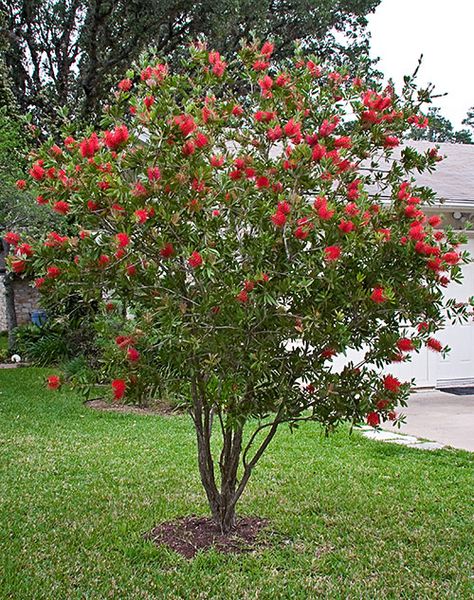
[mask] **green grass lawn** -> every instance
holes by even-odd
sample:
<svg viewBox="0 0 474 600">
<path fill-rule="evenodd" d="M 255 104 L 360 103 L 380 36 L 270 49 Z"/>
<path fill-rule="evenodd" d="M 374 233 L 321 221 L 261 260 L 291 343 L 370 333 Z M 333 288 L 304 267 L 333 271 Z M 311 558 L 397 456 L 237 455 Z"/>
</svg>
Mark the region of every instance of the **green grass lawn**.
<svg viewBox="0 0 474 600">
<path fill-rule="evenodd" d="M 306 425 L 293 435 L 285 430 L 275 441 L 259 465 L 239 508 L 241 512 L 271 519 L 270 547 L 239 556 L 221 555 L 214 551 L 201 553 L 192 562 L 142 539 L 142 534 L 161 521 L 192 513 L 206 514 L 206 506 L 196 470 L 193 433 L 188 417 L 141 416 L 93 412 L 69 391 L 49 392 L 43 387 L 44 369 L 0 370 L 0 597 L 18 600 L 61 599 L 260 599 L 367 598 L 374 599 L 471 598 L 472 588 L 471 570 L 473 557 L 472 498 L 473 460 L 468 452 L 444 450 L 431 453 L 367 440 L 356 434 L 350 437 L 344 429 L 327 440 L 315 425 Z"/>
</svg>

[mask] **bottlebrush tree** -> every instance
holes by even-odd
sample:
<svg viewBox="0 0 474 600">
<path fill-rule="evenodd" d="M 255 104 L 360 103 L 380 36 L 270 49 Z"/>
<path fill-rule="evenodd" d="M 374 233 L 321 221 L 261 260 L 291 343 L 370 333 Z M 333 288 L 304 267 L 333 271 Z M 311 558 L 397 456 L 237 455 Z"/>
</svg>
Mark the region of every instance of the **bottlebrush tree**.
<svg viewBox="0 0 474 600">
<path fill-rule="evenodd" d="M 423 95 L 417 95 L 410 81 L 400 97 L 390 87 L 368 88 L 361 79 L 331 68 L 297 50 L 293 61 L 272 65 L 272 43 L 246 45 L 231 64 L 201 43 L 193 45 L 181 72 L 171 73 L 165 63 L 144 61 L 119 82 L 110 105 L 105 108 L 102 129 L 67 136 L 60 146 L 50 141 L 35 154 L 29 175 L 18 187 L 37 188 L 38 201 L 79 226 L 67 237 L 51 231 L 44 241 L 19 239 L 10 231 L 10 242 L 16 249 L 9 262 L 13 272 L 37 273 L 36 285 L 51 304 L 73 293 L 83 302 L 99 306 L 97 318 L 107 319 L 118 305 L 127 307 L 129 317 L 115 333 L 115 350 L 110 353 L 111 393 L 116 401 L 133 394 L 155 378 L 184 391 L 196 433 L 199 471 L 213 517 L 227 533 L 235 523 L 235 508 L 256 465 L 281 425 L 315 420 L 329 430 L 344 422 L 377 424 L 396 417 L 393 409 L 407 398 L 410 386 L 381 369 L 426 345 L 438 352 L 443 350 L 433 334 L 450 317 L 466 319 L 467 309 L 443 298 L 443 286 L 461 277 L 461 264 L 469 259 L 457 248 L 462 240 L 452 232 L 439 230 L 440 218 L 424 214 L 423 206 L 434 201 L 433 191 L 416 186 L 412 172 L 433 169 L 439 159 L 435 149 L 422 154 L 410 149 L 396 150 L 406 129 L 426 124 L 419 110 Z M 333 360 L 350 349 L 362 350 L 365 358 L 335 370 Z M 221 440 L 217 455 L 211 441 L 211 435 Z"/>
</svg>

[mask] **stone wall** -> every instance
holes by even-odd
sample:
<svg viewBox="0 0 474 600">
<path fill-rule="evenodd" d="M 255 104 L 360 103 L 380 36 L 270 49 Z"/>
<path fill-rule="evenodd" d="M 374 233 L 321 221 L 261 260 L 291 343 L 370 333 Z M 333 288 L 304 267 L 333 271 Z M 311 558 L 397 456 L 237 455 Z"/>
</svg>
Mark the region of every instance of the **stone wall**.
<svg viewBox="0 0 474 600">
<path fill-rule="evenodd" d="M 0 332 L 7 330 L 6 309 L 5 303 L 4 284 L 3 286 L 4 275 L 0 275 Z"/>
<path fill-rule="evenodd" d="M 39 292 L 30 286 L 30 281 L 26 280 L 16 280 L 13 285 L 14 286 L 15 304 L 18 325 L 20 325 L 31 322 L 31 313 L 35 310 L 39 310 Z M 5 298 L 3 280 L 4 275 L 0 275 L 0 331 L 5 331 L 7 328 L 5 302 Z"/>
</svg>

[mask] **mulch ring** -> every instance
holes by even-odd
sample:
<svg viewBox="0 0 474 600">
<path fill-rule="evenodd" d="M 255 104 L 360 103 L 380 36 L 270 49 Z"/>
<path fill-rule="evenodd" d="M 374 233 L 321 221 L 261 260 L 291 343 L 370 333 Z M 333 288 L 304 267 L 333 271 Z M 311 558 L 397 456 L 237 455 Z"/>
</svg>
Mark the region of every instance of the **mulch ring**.
<svg viewBox="0 0 474 600">
<path fill-rule="evenodd" d="M 235 528 L 228 534 L 222 534 L 218 525 L 210 517 L 203 517 L 189 516 L 162 523 L 144 535 L 145 539 L 152 541 L 158 546 L 164 545 L 188 559 L 193 558 L 199 551 L 213 548 L 224 554 L 237 554 L 247 552 L 266 545 L 264 541 L 257 541 L 258 534 L 268 525 L 268 520 L 255 517 L 245 517 L 237 519 Z"/>
<path fill-rule="evenodd" d="M 110 412 L 128 413 L 144 415 L 167 415 L 169 416 L 179 414 L 183 411 L 173 407 L 167 403 L 158 401 L 149 407 L 142 407 L 130 405 L 109 402 L 100 398 L 87 401 L 84 402 L 84 405 L 95 410 Z"/>
</svg>

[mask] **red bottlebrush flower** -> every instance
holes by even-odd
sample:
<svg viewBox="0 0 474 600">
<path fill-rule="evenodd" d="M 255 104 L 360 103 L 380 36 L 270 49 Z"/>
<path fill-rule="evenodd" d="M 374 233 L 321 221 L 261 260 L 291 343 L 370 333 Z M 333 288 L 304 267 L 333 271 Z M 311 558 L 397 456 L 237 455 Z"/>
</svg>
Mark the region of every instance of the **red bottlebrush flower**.
<svg viewBox="0 0 474 600">
<path fill-rule="evenodd" d="M 224 157 L 221 155 L 213 155 L 212 157 L 211 155 L 210 162 L 211 166 L 218 168 L 222 166 L 224 162 Z"/>
<path fill-rule="evenodd" d="M 117 233 L 115 237 L 120 248 L 123 248 L 129 245 L 130 241 L 130 240 L 129 236 L 125 233 Z"/>
<path fill-rule="evenodd" d="M 47 268 L 47 277 L 51 279 L 58 278 L 61 273 L 61 269 L 55 265 L 51 265 L 51 266 Z"/>
<path fill-rule="evenodd" d="M 323 220 L 330 220 L 333 216 L 335 211 L 333 210 L 329 210 L 325 204 L 318 209 L 318 216 Z"/>
<path fill-rule="evenodd" d="M 270 185 L 269 179 L 265 176 L 261 176 L 256 178 L 255 184 L 258 189 L 264 188 L 268 188 Z"/>
<path fill-rule="evenodd" d="M 277 212 L 280 212 L 286 215 L 287 215 L 290 213 L 291 209 L 290 205 L 288 202 L 284 201 L 280 202 L 279 202 L 277 206 Z"/>
<path fill-rule="evenodd" d="M 20 241 L 20 235 L 17 233 L 11 232 L 7 232 L 3 237 L 4 241 L 9 244 L 16 246 Z"/>
<path fill-rule="evenodd" d="M 24 272 L 26 268 L 26 261 L 22 259 L 13 259 L 11 263 L 11 268 L 13 272 L 18 274 Z"/>
<path fill-rule="evenodd" d="M 174 124 L 178 126 L 183 136 L 185 137 L 191 134 L 197 129 L 197 125 L 191 115 L 182 114 L 174 117 Z"/>
<path fill-rule="evenodd" d="M 379 228 L 376 232 L 383 236 L 383 241 L 387 242 L 390 241 L 391 237 L 391 229 L 389 228 Z"/>
<path fill-rule="evenodd" d="M 266 61 L 259 59 L 257 59 L 253 64 L 253 69 L 258 72 L 266 70 L 269 66 L 269 63 Z"/>
<path fill-rule="evenodd" d="M 312 159 L 316 161 L 320 161 L 326 154 L 326 149 L 323 145 L 319 144 L 315 144 L 313 147 L 312 152 Z"/>
<path fill-rule="evenodd" d="M 397 342 L 397 347 L 400 351 L 407 352 L 414 350 L 414 345 L 411 339 L 407 338 L 400 338 Z"/>
<path fill-rule="evenodd" d="M 111 131 L 104 131 L 104 140 L 105 144 L 108 148 L 112 150 L 116 150 L 128 140 L 129 136 L 128 128 L 124 124 L 116 127 Z"/>
<path fill-rule="evenodd" d="M 268 41 L 265 41 L 262 46 L 261 51 L 260 49 L 260 54 L 268 58 L 270 57 L 274 50 L 274 44 Z"/>
<path fill-rule="evenodd" d="M 45 279 L 44 277 L 40 277 L 35 279 L 34 284 L 35 288 L 39 289 L 45 283 Z"/>
<path fill-rule="evenodd" d="M 273 86 L 273 82 L 272 78 L 268 75 L 265 75 L 263 78 L 258 80 L 258 83 L 260 87 L 262 96 L 265 97 L 271 97 L 271 93 L 270 91 Z"/>
<path fill-rule="evenodd" d="M 154 182 L 160 180 L 161 178 L 161 173 L 159 168 L 157 167 L 148 167 L 147 172 L 148 179 L 150 182 Z"/>
<path fill-rule="evenodd" d="M 136 266 L 133 264 L 129 264 L 131 263 L 127 264 L 125 268 L 128 276 L 132 277 L 133 276 L 136 274 Z"/>
<path fill-rule="evenodd" d="M 418 128 L 422 129 L 427 127 L 429 122 L 428 117 L 421 115 L 411 115 L 407 120 L 408 122 Z"/>
<path fill-rule="evenodd" d="M 24 255 L 29 256 L 29 257 L 33 255 L 33 249 L 30 244 L 25 243 L 21 243 L 23 244 L 18 245 L 16 249 L 16 254 L 19 255 L 23 254 Z"/>
<path fill-rule="evenodd" d="M 149 214 L 147 210 L 145 209 L 137 209 L 134 213 L 135 216 L 137 220 L 140 224 L 144 224 L 148 219 L 149 218 Z"/>
<path fill-rule="evenodd" d="M 380 423 L 380 418 L 377 412 L 369 412 L 366 418 L 368 426 L 369 425 L 372 427 L 377 427 Z"/>
<path fill-rule="evenodd" d="M 89 200 L 87 203 L 87 206 L 90 211 L 94 211 L 97 210 L 98 206 L 98 204 L 94 201 L 93 200 Z"/>
<path fill-rule="evenodd" d="M 98 263 L 101 268 L 102 267 L 106 267 L 110 262 L 110 257 L 106 255 L 103 254 L 99 256 Z"/>
<path fill-rule="evenodd" d="M 267 138 L 271 141 L 275 141 L 279 140 L 282 136 L 282 128 L 278 125 L 276 125 L 276 126 L 267 130 Z"/>
<path fill-rule="evenodd" d="M 73 136 L 67 136 L 64 140 L 64 144 L 67 149 L 69 150 L 73 148 L 76 144 L 77 143 Z"/>
<path fill-rule="evenodd" d="M 432 227 L 436 227 L 440 225 L 442 221 L 441 217 L 438 215 L 434 215 L 430 217 L 429 216 L 428 222 Z"/>
<path fill-rule="evenodd" d="M 126 78 L 124 79 L 123 79 L 118 83 L 118 87 L 120 90 L 125 92 L 130 91 L 130 90 L 132 87 L 132 82 L 130 79 Z"/>
<path fill-rule="evenodd" d="M 301 124 L 296 122 L 295 122 L 293 118 L 291 118 L 285 125 L 283 129 L 285 135 L 291 138 L 296 137 L 301 138 Z"/>
<path fill-rule="evenodd" d="M 401 383 L 397 378 L 392 376 L 393 375 L 386 375 L 383 379 L 383 384 L 385 389 L 394 393 L 398 392 L 401 385 Z"/>
<path fill-rule="evenodd" d="M 351 221 L 341 220 L 338 226 L 339 230 L 344 233 L 350 233 L 355 227 L 354 223 Z"/>
<path fill-rule="evenodd" d="M 436 352 L 441 352 L 442 350 L 442 345 L 440 341 L 434 338 L 430 337 L 427 341 L 426 344 L 428 348 Z"/>
<path fill-rule="evenodd" d="M 322 73 L 322 71 L 321 67 L 309 59 L 306 63 L 306 67 L 307 69 L 313 77 L 320 77 Z"/>
<path fill-rule="evenodd" d="M 278 211 L 270 217 L 272 222 L 275 226 L 280 228 L 284 226 L 286 222 L 286 215 L 282 212 Z"/>
<path fill-rule="evenodd" d="M 211 213 L 213 217 L 217 217 L 220 216 L 220 211 L 217 209 L 212 210 L 212 213 Z"/>
<path fill-rule="evenodd" d="M 145 97 L 143 103 L 144 101 L 145 108 L 149 110 L 153 105 L 155 102 L 155 97 L 150 95 Z"/>
<path fill-rule="evenodd" d="M 376 404 L 376 406 L 378 410 L 382 410 L 386 409 L 389 405 L 389 401 L 385 399 L 381 399 L 383 400 L 379 400 Z"/>
<path fill-rule="evenodd" d="M 310 230 L 308 227 L 300 226 L 298 227 L 297 227 L 294 233 L 295 237 L 298 239 L 304 240 L 308 237 Z"/>
<path fill-rule="evenodd" d="M 59 376 L 55 375 L 50 375 L 47 379 L 47 385 L 50 390 L 57 390 L 59 389 L 61 385 L 61 381 Z"/>
<path fill-rule="evenodd" d="M 44 205 L 48 204 L 48 199 L 44 198 L 44 196 L 40 195 L 39 194 L 36 198 L 36 202 L 40 205 Z"/>
<path fill-rule="evenodd" d="M 135 348 L 131 347 L 127 349 L 127 356 L 128 360 L 132 362 L 136 362 L 139 360 L 140 356 L 140 354 Z"/>
<path fill-rule="evenodd" d="M 188 156 L 194 154 L 196 146 L 193 140 L 187 140 L 184 144 L 182 148 L 182 151 L 183 155 Z"/>
<path fill-rule="evenodd" d="M 400 142 L 397 136 L 385 136 L 383 143 L 384 147 L 389 148 L 393 148 L 399 145 Z"/>
<path fill-rule="evenodd" d="M 126 382 L 122 379 L 114 379 L 111 384 L 113 392 L 114 400 L 118 400 L 122 399 L 125 393 L 126 387 Z"/>
<path fill-rule="evenodd" d="M 322 358 L 329 359 L 336 355 L 337 353 L 335 349 L 330 347 L 328 347 L 321 351 L 320 355 Z"/>
<path fill-rule="evenodd" d="M 350 137 L 348 136 L 340 136 L 334 140 L 334 146 L 337 148 L 343 148 L 350 149 L 352 145 L 352 141 Z"/>
<path fill-rule="evenodd" d="M 388 415 L 387 415 L 389 420 L 392 421 L 394 421 L 397 417 L 397 413 L 394 411 L 389 411 Z"/>
<path fill-rule="evenodd" d="M 248 301 L 249 297 L 247 291 L 244 289 L 245 290 L 241 290 L 236 296 L 236 300 L 241 303 L 245 303 Z"/>
<path fill-rule="evenodd" d="M 451 265 L 455 265 L 459 262 L 461 257 L 460 256 L 457 252 L 452 251 L 445 253 L 442 257 L 442 258 L 447 264 Z"/>
<path fill-rule="evenodd" d="M 32 178 L 38 181 L 41 181 L 45 176 L 46 171 L 45 170 L 42 165 L 37 162 L 32 167 L 29 172 Z"/>
<path fill-rule="evenodd" d="M 16 184 L 17 189 L 22 190 L 23 190 L 26 188 L 27 184 L 26 180 L 22 179 L 18 180 L 17 179 L 15 186 Z"/>
<path fill-rule="evenodd" d="M 169 258 L 174 255 L 174 248 L 172 243 L 166 243 L 160 251 L 160 256 L 163 258 Z"/>
<path fill-rule="evenodd" d="M 245 291 L 249 292 L 252 291 L 255 287 L 255 282 L 250 280 L 245 280 L 244 283 L 244 287 Z"/>
<path fill-rule="evenodd" d="M 318 131 L 319 136 L 323 137 L 327 137 L 331 135 L 334 131 L 337 126 L 339 121 L 339 117 L 333 117 L 330 122 L 327 118 L 324 120 L 321 125 Z"/>
<path fill-rule="evenodd" d="M 54 156 L 56 157 L 61 156 L 63 152 L 62 151 L 60 147 L 56 144 L 53 144 L 50 149 L 50 153 Z"/>
<path fill-rule="evenodd" d="M 275 78 L 274 82 L 277 87 L 284 87 L 290 83 L 290 77 L 285 73 L 281 73 Z"/>
<path fill-rule="evenodd" d="M 64 216 L 65 215 L 69 212 L 70 208 L 70 206 L 67 202 L 63 201 L 57 201 L 52 207 L 55 212 Z"/>
<path fill-rule="evenodd" d="M 374 288 L 370 296 L 372 301 L 378 304 L 385 303 L 388 299 L 386 295 L 385 296 L 385 291 L 383 287 L 377 287 Z"/>
<path fill-rule="evenodd" d="M 275 112 L 265 111 L 257 111 L 254 115 L 255 120 L 259 122 L 264 122 L 268 123 L 272 121 L 272 120 L 277 117 Z"/>
<path fill-rule="evenodd" d="M 79 147 L 82 158 L 92 158 L 99 149 L 100 149 L 100 145 L 98 137 L 96 133 L 94 133 L 89 137 L 80 142 Z"/>
<path fill-rule="evenodd" d="M 195 139 L 195 143 L 198 148 L 202 148 L 208 145 L 209 141 L 206 135 L 200 132 L 196 134 Z"/>
<path fill-rule="evenodd" d="M 130 346 L 133 342 L 133 338 L 128 336 L 127 336 L 120 335 L 115 338 L 115 342 L 118 347 L 122 349 L 124 349 Z"/>
<path fill-rule="evenodd" d="M 237 116 L 241 116 L 244 112 L 243 108 L 239 105 L 234 105 L 231 111 L 232 115 Z"/>
<path fill-rule="evenodd" d="M 347 215 L 354 216 L 359 215 L 360 211 L 357 206 L 353 201 L 345 206 L 344 211 Z"/>
<path fill-rule="evenodd" d="M 334 246 L 329 246 L 324 249 L 325 257 L 326 261 L 335 261 L 339 259 L 341 255 L 341 247 L 337 245 L 332 245 Z"/>
<path fill-rule="evenodd" d="M 140 182 L 136 182 L 133 187 L 132 190 L 132 194 L 133 196 L 138 198 L 142 197 L 146 197 L 148 195 L 148 191 L 144 185 Z"/>
<path fill-rule="evenodd" d="M 426 321 L 422 321 L 424 322 L 419 323 L 417 327 L 418 332 L 428 331 L 429 329 L 429 325 Z"/>
<path fill-rule="evenodd" d="M 193 268 L 197 268 L 203 265 L 203 260 L 199 252 L 195 251 L 194 250 L 188 260 L 188 264 Z"/>
</svg>

